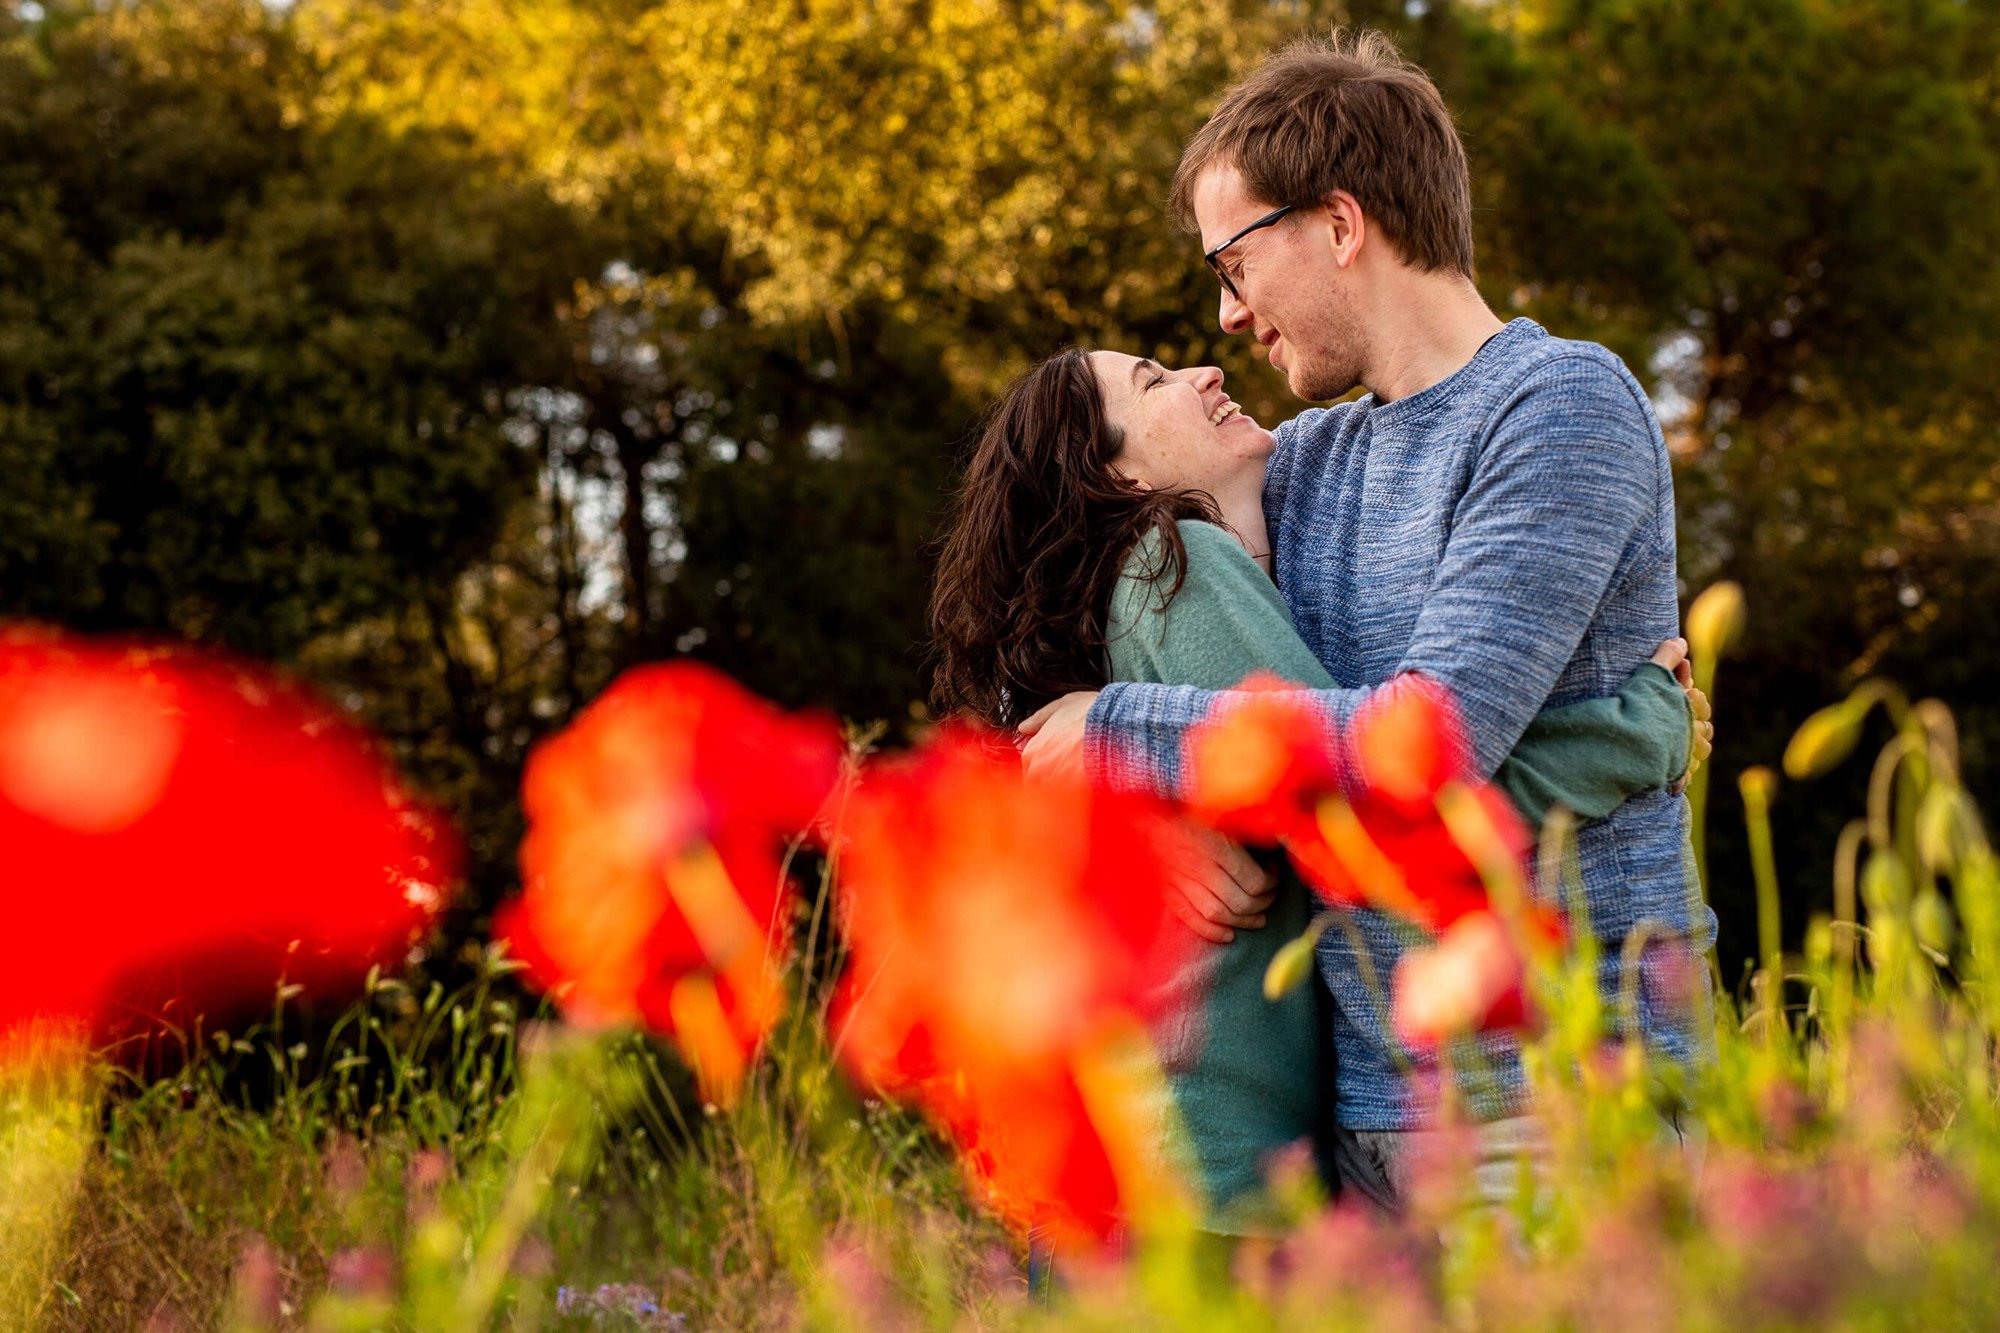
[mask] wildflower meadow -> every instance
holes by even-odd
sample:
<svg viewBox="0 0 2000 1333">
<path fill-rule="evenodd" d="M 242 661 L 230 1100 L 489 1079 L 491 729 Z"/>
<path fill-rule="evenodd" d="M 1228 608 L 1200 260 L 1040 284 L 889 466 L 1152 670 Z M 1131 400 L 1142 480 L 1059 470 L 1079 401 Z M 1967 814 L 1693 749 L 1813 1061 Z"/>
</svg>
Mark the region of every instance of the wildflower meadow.
<svg viewBox="0 0 2000 1333">
<path fill-rule="evenodd" d="M 1194 743 L 1208 776 L 1187 808 L 1022 780 L 1010 744 L 944 727 L 899 756 L 819 718 L 787 716 L 702 667 L 638 669 L 530 761 L 523 891 L 450 991 L 407 961 L 444 906 L 451 845 L 354 734 L 287 682 L 250 668 L 17 628 L 4 641 L 9 698 L 45 701 L 0 717 L 9 846 L 69 885 L 13 943 L 5 1111 L 7 1326 L 258 1329 L 1228 1327 L 1733 1328 L 1982 1326 L 1999 1178 L 1987 961 L 2000 943 L 1995 859 L 1959 779 L 1951 715 L 1875 681 L 1808 722 L 1774 770 L 1748 770 L 1753 847 L 1765 806 L 1844 757 L 1878 709 L 1895 725 L 1836 855 L 1835 911 L 1808 923 L 1803 951 L 1770 950 L 1739 989 L 1696 971 L 1685 984 L 1714 990 L 1718 1064 L 1691 1084 L 1665 1079 L 1598 989 L 1590 934 L 1561 926 L 1567 836 L 1558 819 L 1533 848 L 1454 763 L 1450 701 L 1418 691 L 1361 720 L 1340 749 L 1281 693 L 1248 694 Z M 1438 941 L 1383 989 L 1405 1039 L 1448 1060 L 1480 1028 L 1516 1026 L 1553 1136 L 1510 1207 L 1481 1202 L 1448 1086 L 1404 1216 L 1326 1197 L 1305 1149 L 1270 1162 L 1270 1226 L 1233 1242 L 1205 1233 L 1171 1150 L 1171 1109 L 1148 1037 L 1155 981 L 1189 945 L 1159 889 L 1190 819 L 1285 847 L 1328 903 L 1390 903 Z M 1696 603 L 1697 651 L 1715 660 L 1742 614 L 1727 586 Z M 265 853 L 321 887 L 293 916 L 271 906 Z M 216 813 L 261 809 L 266 842 L 214 833 Z M 1359 755 L 1363 783 L 1338 783 L 1336 753 Z M 1663 1106 L 1693 1132 L 1662 1134 Z M 270 994 L 229 993 L 274 975 Z"/>
</svg>

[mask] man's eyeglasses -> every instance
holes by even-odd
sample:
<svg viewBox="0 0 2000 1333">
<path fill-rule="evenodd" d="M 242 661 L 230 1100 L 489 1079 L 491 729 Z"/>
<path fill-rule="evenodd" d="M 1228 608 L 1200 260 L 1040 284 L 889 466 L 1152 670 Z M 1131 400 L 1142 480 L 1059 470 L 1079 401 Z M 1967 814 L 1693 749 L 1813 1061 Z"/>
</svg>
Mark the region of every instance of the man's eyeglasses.
<svg viewBox="0 0 2000 1333">
<path fill-rule="evenodd" d="M 1204 254 L 1203 258 L 1224 288 L 1233 297 L 1241 301 L 1241 296 L 1230 277 L 1225 271 L 1219 257 L 1227 249 L 1253 232 L 1273 225 L 1297 209 L 1299 205 L 1289 205 L 1280 208 L 1260 218 Z"/>
</svg>

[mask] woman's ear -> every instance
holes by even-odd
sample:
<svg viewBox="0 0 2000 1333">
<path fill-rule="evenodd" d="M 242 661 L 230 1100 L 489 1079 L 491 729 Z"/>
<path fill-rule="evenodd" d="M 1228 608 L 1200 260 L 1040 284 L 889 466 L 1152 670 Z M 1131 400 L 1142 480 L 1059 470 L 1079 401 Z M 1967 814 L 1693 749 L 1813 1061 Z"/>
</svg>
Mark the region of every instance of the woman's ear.
<svg viewBox="0 0 2000 1333">
<path fill-rule="evenodd" d="M 1153 488 L 1143 479 L 1133 475 L 1124 468 L 1117 459 L 1113 459 L 1109 464 L 1110 469 L 1115 475 L 1128 484 L 1142 491 L 1150 492 Z"/>
</svg>

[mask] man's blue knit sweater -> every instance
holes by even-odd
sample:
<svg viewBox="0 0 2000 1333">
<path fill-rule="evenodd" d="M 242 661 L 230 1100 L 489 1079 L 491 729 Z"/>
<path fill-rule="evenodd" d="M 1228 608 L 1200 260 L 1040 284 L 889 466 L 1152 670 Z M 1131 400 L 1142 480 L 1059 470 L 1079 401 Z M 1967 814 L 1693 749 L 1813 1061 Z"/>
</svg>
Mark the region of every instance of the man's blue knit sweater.
<svg viewBox="0 0 2000 1333">
<path fill-rule="evenodd" d="M 1491 775 L 1541 708 L 1610 695 L 1678 626 L 1674 500 L 1669 461 L 1657 418 L 1637 381 L 1606 348 L 1555 338 L 1531 321 L 1518 318 L 1493 337 L 1463 369 L 1433 387 L 1395 402 L 1359 401 L 1306 412 L 1278 428 L 1264 495 L 1278 584 L 1300 633 L 1339 687 L 1313 693 L 1314 702 L 1343 725 L 1372 690 L 1404 672 L 1419 672 L 1448 686 L 1460 701 L 1482 775 Z M 1685 798 L 1653 792 L 1580 829 L 1578 851 L 1589 930 L 1604 943 L 1601 982 L 1609 1001 L 1618 1001 L 1620 944 L 1643 922 L 1649 939 L 1638 979 L 1639 1023 L 1655 1053 L 1682 1064 L 1709 1058 L 1713 1023 L 1699 959 L 1714 941 L 1715 920 L 1696 892 Z M 1320 966 L 1332 993 L 1338 1120 L 1352 1130 L 1414 1128 L 1423 1114 L 1385 1022 L 1387 987 L 1409 930 L 1364 910 L 1321 937 Z M 1191 687 L 1128 683 L 1107 686 L 1089 715 L 1085 758 L 1095 773 L 1114 784 L 1178 796 L 1185 731 L 1208 714 L 1214 695 Z M 1524 1089 L 1512 1040 L 1486 1037 L 1477 1060 L 1456 1060 L 1476 1110 L 1488 1116 L 1521 1109 Z"/>
</svg>

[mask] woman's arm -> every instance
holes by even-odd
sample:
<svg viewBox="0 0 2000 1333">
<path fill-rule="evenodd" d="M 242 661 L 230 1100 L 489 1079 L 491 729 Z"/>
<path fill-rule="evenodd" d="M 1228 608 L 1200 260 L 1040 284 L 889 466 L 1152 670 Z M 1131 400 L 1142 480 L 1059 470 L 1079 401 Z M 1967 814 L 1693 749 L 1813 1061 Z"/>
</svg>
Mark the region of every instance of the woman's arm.
<svg viewBox="0 0 2000 1333">
<path fill-rule="evenodd" d="M 1152 580 L 1163 546 L 1155 533 L 1127 557 L 1123 576 L 1114 587 L 1107 615 L 1107 676 L 1110 680 L 1192 685 L 1213 690 L 1232 688 L 1253 672 L 1266 671 L 1310 689 L 1330 685 L 1330 676 L 1295 632 L 1281 596 L 1267 575 L 1228 533 L 1210 524 L 1185 520 L 1178 525 L 1187 561 L 1179 588 L 1170 599 L 1171 575 Z M 1225 877 L 1210 881 L 1188 875 L 1180 884 L 1179 915 L 1197 935 L 1216 943 L 1229 943 L 1236 929 L 1264 928 L 1276 881 L 1241 848 L 1215 835 L 1201 835 Z"/>
<path fill-rule="evenodd" d="M 1673 641 L 1637 670 L 1613 696 L 1545 710 L 1536 715 L 1493 779 L 1532 824 L 1539 825 L 1559 804 L 1586 818 L 1604 818 L 1632 795 L 1675 786 L 1707 752 L 1707 722 L 1688 687 L 1679 680 L 1673 669 L 1686 650 Z"/>
</svg>

